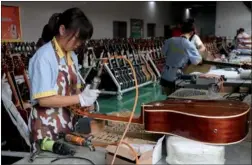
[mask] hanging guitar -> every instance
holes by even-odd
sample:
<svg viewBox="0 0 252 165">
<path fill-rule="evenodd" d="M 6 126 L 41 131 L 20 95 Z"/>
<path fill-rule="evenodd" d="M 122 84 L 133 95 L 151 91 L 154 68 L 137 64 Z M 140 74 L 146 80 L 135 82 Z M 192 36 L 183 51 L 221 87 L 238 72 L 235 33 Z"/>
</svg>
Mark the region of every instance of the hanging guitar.
<svg viewBox="0 0 252 165">
<path fill-rule="evenodd" d="M 131 86 L 130 84 L 131 87 L 135 85 L 135 82 L 132 71 L 128 63 L 125 62 L 125 60 L 123 60 L 123 65 L 125 68 L 127 74 L 131 82 Z M 123 51 L 123 56 L 127 58 L 128 60 L 133 61 L 129 58 L 128 54 L 129 56 L 129 51 L 126 44 L 124 44 L 122 45 L 123 49 L 122 47 Z"/>
<path fill-rule="evenodd" d="M 118 68 L 122 71 L 120 72 L 121 74 L 124 78 L 127 84 L 127 88 L 129 88 L 133 86 L 134 85 L 134 81 L 133 83 L 132 79 L 129 74 L 128 69 L 127 67 L 124 59 L 115 59 L 117 60 Z M 124 54 L 124 52 L 120 44 L 117 44 L 116 47 L 117 55 L 120 56 L 124 56 L 126 59 L 126 55 L 122 55 Z"/>
<path fill-rule="evenodd" d="M 23 105 L 21 101 L 20 103 L 21 97 L 20 92 L 19 95 L 17 89 L 16 91 L 17 86 L 14 74 L 13 72 L 14 68 L 13 63 L 9 60 L 13 60 L 9 57 L 7 57 L 2 59 L 2 65 L 3 73 L 5 73 L 6 78 L 10 86 L 12 93 L 13 96 L 12 99 L 13 102 L 16 107 L 20 107 L 23 108 Z M 14 78 L 15 81 L 13 81 L 13 76 Z"/>
<path fill-rule="evenodd" d="M 12 100 L 14 104 L 25 121 L 27 124 L 28 122 L 28 116 L 30 104 L 28 103 L 23 102 L 22 96 L 15 78 L 14 70 L 14 66 L 12 61 L 10 61 L 8 62 L 3 60 L 2 66 L 3 70 L 6 75 L 6 78 L 9 84 L 13 95 Z"/>
<path fill-rule="evenodd" d="M 144 56 L 147 54 L 143 54 L 139 55 L 141 57 L 139 57 L 141 61 L 141 63 L 145 63 L 143 64 L 145 65 L 147 70 L 149 73 L 151 77 L 151 80 L 154 81 L 156 80 L 156 76 L 154 72 L 148 62 L 146 57 Z M 141 51 L 145 51 L 144 46 L 142 46 L 141 49 Z"/>
<path fill-rule="evenodd" d="M 142 61 L 140 56 L 142 56 L 138 53 L 135 55 L 135 59 L 138 65 L 139 64 L 141 67 L 141 69 L 144 74 L 146 78 L 146 81 L 150 81 L 152 78 L 152 76 L 149 72 L 144 62 Z M 138 51 L 139 53 L 140 51 L 140 44 L 138 47 Z"/>
<path fill-rule="evenodd" d="M 111 59 L 111 54 L 113 55 L 114 52 L 113 51 L 111 47 L 112 46 L 108 47 L 108 50 L 107 55 L 109 59 L 108 58 L 109 64 L 109 66 L 111 71 L 119 84 L 121 88 L 121 89 L 125 89 L 125 87 L 126 87 L 124 82 L 119 73 L 119 71 L 116 66 L 115 59 Z"/>
<path fill-rule="evenodd" d="M 15 65 L 15 70 L 17 70 L 19 74 L 17 75 L 22 75 L 24 79 L 24 81 L 29 91 L 31 90 L 31 87 L 30 82 L 25 69 L 25 65 L 23 61 L 24 60 L 19 59 L 22 58 L 22 54 L 20 58 L 20 56 L 14 56 L 12 57 L 14 65 Z"/>
<path fill-rule="evenodd" d="M 119 59 L 115 57 L 113 58 L 115 59 L 113 59 L 115 63 L 116 68 L 117 72 L 116 70 L 118 76 L 120 76 L 120 78 L 123 82 L 124 85 L 122 89 L 125 89 L 130 87 L 129 80 L 128 81 L 126 74 L 125 76 L 124 72 L 119 63 L 120 60 L 124 60 L 123 59 Z M 120 56 L 120 52 L 118 48 L 114 45 L 112 45 L 113 49 L 113 53 L 114 51 L 113 55 L 116 56 Z"/>
<path fill-rule="evenodd" d="M 249 129 L 250 106 L 246 103 L 238 101 L 222 100 L 200 100 L 178 99 L 158 101 L 145 104 L 141 106 L 141 113 L 140 117 L 133 118 L 131 123 L 136 123 L 144 126 L 144 130 L 149 133 L 158 134 L 167 134 L 179 136 L 196 141 L 214 145 L 227 145 L 241 142 L 248 135 Z M 94 119 L 103 120 L 124 122 L 128 122 L 129 117 L 120 117 L 97 113 L 91 113 L 87 111 L 83 111 L 81 107 L 73 106 L 68 108 L 75 113 L 87 116 Z"/>
<path fill-rule="evenodd" d="M 139 75 L 139 84 L 145 83 L 147 79 L 147 78 L 143 71 L 141 66 L 138 62 L 136 58 L 137 54 L 134 52 L 136 52 L 135 48 L 131 45 L 129 46 L 131 46 L 131 50 L 133 58 L 133 65 L 134 63 L 136 73 Z"/>
<path fill-rule="evenodd" d="M 136 65 L 134 60 L 133 51 L 130 45 L 131 44 L 127 44 L 125 45 L 126 47 L 126 54 L 127 58 L 132 64 L 136 73 L 136 76 L 138 84 L 141 84 L 143 80 L 142 79 L 141 75 L 139 71 L 139 69 Z M 134 79 L 132 73 L 131 75 L 132 79 Z M 130 69 L 129 65 L 127 65 L 129 69 Z"/>
</svg>

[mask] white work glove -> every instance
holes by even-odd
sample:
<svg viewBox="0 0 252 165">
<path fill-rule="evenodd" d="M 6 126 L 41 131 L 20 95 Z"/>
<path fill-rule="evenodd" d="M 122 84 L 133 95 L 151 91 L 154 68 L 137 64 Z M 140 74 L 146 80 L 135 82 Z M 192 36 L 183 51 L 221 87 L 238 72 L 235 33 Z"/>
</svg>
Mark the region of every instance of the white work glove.
<svg viewBox="0 0 252 165">
<path fill-rule="evenodd" d="M 97 99 L 98 95 L 99 97 L 100 91 L 96 89 L 90 89 L 90 85 L 87 85 L 83 91 L 77 96 L 79 96 L 79 100 L 80 100 L 81 107 L 85 106 L 89 106 L 93 105 L 93 104 Z"/>
</svg>

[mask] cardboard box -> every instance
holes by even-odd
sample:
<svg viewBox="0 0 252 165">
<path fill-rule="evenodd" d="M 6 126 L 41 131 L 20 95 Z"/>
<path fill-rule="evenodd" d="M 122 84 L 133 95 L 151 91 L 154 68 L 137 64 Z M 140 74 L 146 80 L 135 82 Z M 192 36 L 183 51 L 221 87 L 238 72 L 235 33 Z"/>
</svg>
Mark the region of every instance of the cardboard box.
<svg viewBox="0 0 252 165">
<path fill-rule="evenodd" d="M 130 144 L 134 149 L 136 152 L 138 156 L 139 162 L 137 163 L 142 164 L 155 164 L 159 162 L 157 161 L 160 161 L 162 157 L 162 143 L 165 136 L 163 136 L 158 140 L 156 144 Z M 136 164 L 136 161 L 135 156 L 129 148 L 129 147 L 125 145 L 121 145 L 119 149 L 118 150 L 116 158 L 114 164 Z M 106 149 L 107 153 L 106 154 L 106 164 L 109 165 L 111 164 L 114 154 L 115 151 L 117 146 L 109 145 Z"/>
</svg>

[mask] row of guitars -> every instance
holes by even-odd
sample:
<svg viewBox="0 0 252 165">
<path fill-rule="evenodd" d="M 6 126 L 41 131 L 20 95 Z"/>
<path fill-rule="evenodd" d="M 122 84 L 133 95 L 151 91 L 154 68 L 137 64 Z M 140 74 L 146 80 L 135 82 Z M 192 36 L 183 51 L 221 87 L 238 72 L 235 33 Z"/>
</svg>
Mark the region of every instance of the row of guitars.
<svg viewBox="0 0 252 165">
<path fill-rule="evenodd" d="M 135 48 L 133 44 L 127 43 L 129 44 L 118 44 L 115 43 L 111 44 L 105 44 L 104 47 L 103 57 L 108 57 L 108 67 L 111 72 L 118 83 L 121 89 L 122 90 L 130 88 L 136 86 L 135 81 L 133 76 L 133 72 L 128 62 L 122 58 L 116 58 L 116 56 L 122 56 L 128 60 L 130 61 L 130 62 L 133 66 L 136 74 L 137 84 L 139 85 L 145 83 L 149 81 L 155 81 L 157 77 L 157 74 L 152 67 L 149 62 L 144 56 L 138 53 L 138 49 Z M 113 86 L 111 82 L 105 78 L 104 83 L 103 82 L 104 88 L 105 88 Z"/>
<path fill-rule="evenodd" d="M 3 53 L 10 54 L 19 54 L 28 53 L 33 54 L 36 50 L 36 46 L 35 42 L 3 42 L 1 46 L 1 50 Z"/>
<path fill-rule="evenodd" d="M 165 61 L 165 57 L 163 53 L 162 54 L 163 42 L 159 41 L 160 42 L 150 42 L 143 44 L 139 46 L 140 48 L 138 52 L 141 54 L 141 53 L 148 54 L 151 59 L 152 60 L 159 71 L 160 72 L 162 72 L 163 66 L 164 68 Z"/>
<path fill-rule="evenodd" d="M 19 69 L 21 66 L 19 65 L 25 65 L 21 67 L 24 67 L 27 71 L 30 58 L 33 56 L 36 50 L 36 46 L 34 42 L 29 43 L 27 42 L 21 42 L 13 43 L 9 42 L 7 43 L 3 43 L 1 46 L 2 57 L 1 57 L 7 64 L 10 68 L 14 68 L 15 71 L 14 71 L 16 75 L 17 75 L 21 74 L 19 70 Z M 21 64 L 17 61 L 21 60 L 22 62 L 22 64 Z"/>
</svg>

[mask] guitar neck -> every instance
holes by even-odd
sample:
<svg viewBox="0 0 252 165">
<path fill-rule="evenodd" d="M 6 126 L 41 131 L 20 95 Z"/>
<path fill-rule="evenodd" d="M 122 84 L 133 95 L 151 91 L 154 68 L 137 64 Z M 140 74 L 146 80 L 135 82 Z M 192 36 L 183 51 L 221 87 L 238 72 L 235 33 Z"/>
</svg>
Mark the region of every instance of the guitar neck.
<svg viewBox="0 0 252 165">
<path fill-rule="evenodd" d="M 242 65 L 229 63 L 219 62 L 211 61 L 203 60 L 203 64 L 207 64 L 219 66 L 228 67 L 241 68 L 239 67 L 244 68 L 251 68 L 251 65 L 250 67 L 248 66 L 243 65 L 245 64 Z"/>
<path fill-rule="evenodd" d="M 127 122 L 129 121 L 129 117 L 123 117 L 110 115 L 98 113 L 90 113 L 86 111 L 84 111 L 78 108 L 79 107 L 70 107 L 70 109 L 72 109 L 73 111 L 73 109 L 77 110 L 82 111 L 82 115 L 88 116 L 88 117 L 100 120 L 113 121 L 123 122 Z M 134 118 L 132 119 L 132 123 L 143 124 L 142 115 L 142 113 L 138 118 Z"/>
<path fill-rule="evenodd" d="M 111 116 L 104 114 L 98 114 L 92 113 L 88 115 L 89 117 L 102 120 L 113 121 L 123 122 L 127 122 L 129 121 L 129 117 L 125 117 Z M 139 118 L 134 118 L 132 119 L 132 123 L 135 123 L 142 124 L 142 120 L 140 116 Z"/>
</svg>

